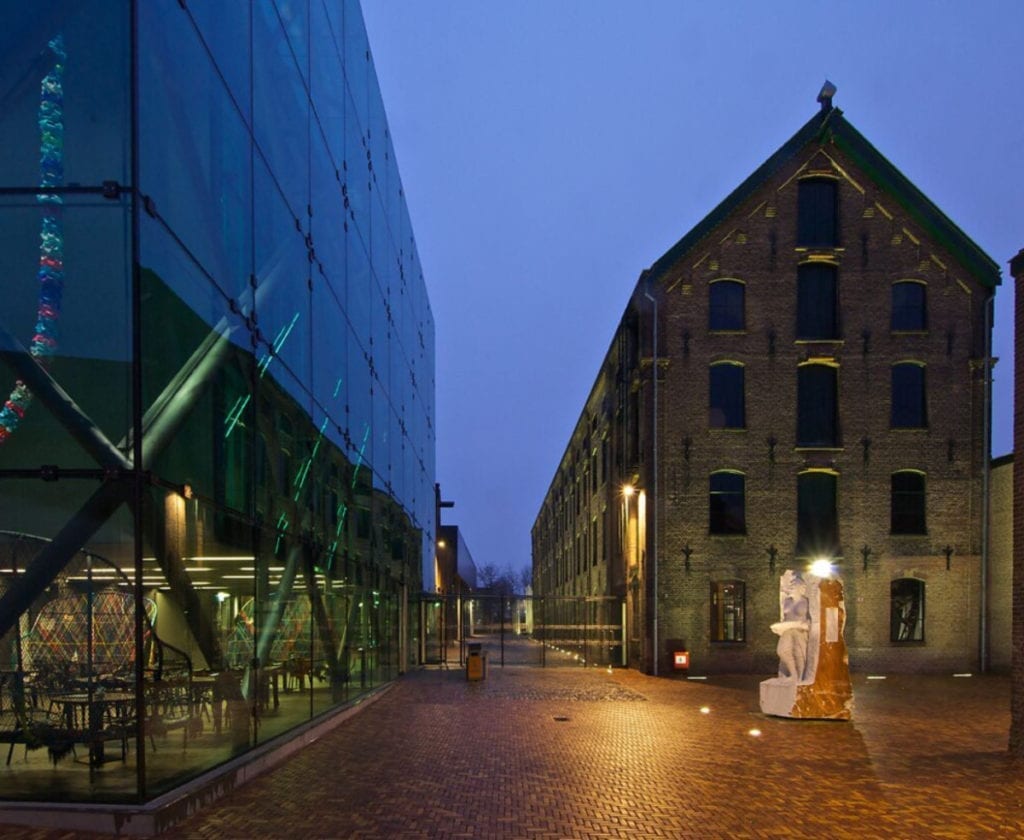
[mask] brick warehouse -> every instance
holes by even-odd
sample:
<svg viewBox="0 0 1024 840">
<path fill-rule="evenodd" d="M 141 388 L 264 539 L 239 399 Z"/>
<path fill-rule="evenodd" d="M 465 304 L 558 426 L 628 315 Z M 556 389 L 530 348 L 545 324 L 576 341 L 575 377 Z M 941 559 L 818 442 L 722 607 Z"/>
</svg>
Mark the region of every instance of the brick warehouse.
<svg viewBox="0 0 1024 840">
<path fill-rule="evenodd" d="M 534 590 L 539 597 L 617 596 L 624 602 L 624 663 L 652 674 L 672 672 L 674 650 L 687 649 L 695 672 L 773 671 L 777 661 L 771 623 L 778 620 L 780 573 L 830 559 L 844 582 L 848 616 L 846 638 L 853 670 L 934 671 L 977 668 L 987 657 L 987 516 L 992 302 L 1000 277 L 997 265 L 865 139 L 831 103 L 835 88 L 825 83 L 816 115 L 691 231 L 640 275 L 532 529 Z"/>
</svg>

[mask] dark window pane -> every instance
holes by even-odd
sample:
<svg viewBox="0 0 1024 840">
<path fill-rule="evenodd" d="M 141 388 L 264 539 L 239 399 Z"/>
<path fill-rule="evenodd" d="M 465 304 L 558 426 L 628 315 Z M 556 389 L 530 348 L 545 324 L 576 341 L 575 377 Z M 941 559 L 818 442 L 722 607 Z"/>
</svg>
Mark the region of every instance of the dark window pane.
<svg viewBox="0 0 1024 840">
<path fill-rule="evenodd" d="M 745 428 L 744 390 L 744 370 L 742 366 L 729 363 L 724 363 L 711 366 L 709 376 L 709 406 L 709 425 L 713 428 Z"/>
<path fill-rule="evenodd" d="M 891 427 L 896 428 L 925 428 L 927 424 L 925 373 L 924 366 L 913 363 L 903 363 L 892 366 L 891 417 Z"/>
<path fill-rule="evenodd" d="M 818 558 L 833 557 L 838 551 L 838 527 L 836 507 L 836 476 L 830 473 L 814 472 L 798 475 L 798 517 L 797 554 Z"/>
<path fill-rule="evenodd" d="M 891 641 L 897 642 L 916 641 L 924 641 L 925 583 L 919 580 L 906 578 L 892 581 L 891 586 Z"/>
<path fill-rule="evenodd" d="M 720 472 L 710 475 L 709 514 L 709 529 L 711 534 L 745 534 L 745 479 L 743 475 L 735 473 Z"/>
<path fill-rule="evenodd" d="M 918 472 L 902 471 L 893 474 L 891 478 L 891 533 L 896 534 L 926 534 L 925 513 L 925 477 Z"/>
<path fill-rule="evenodd" d="M 798 226 L 797 241 L 799 246 L 818 247 L 831 247 L 838 244 L 837 227 L 837 183 L 830 179 L 810 179 L 800 181 L 798 187 Z"/>
<path fill-rule="evenodd" d="M 745 326 L 744 319 L 744 284 L 733 281 L 720 281 L 711 284 L 709 288 L 709 330 L 743 330 Z"/>
<path fill-rule="evenodd" d="M 711 641 L 743 642 L 745 638 L 745 584 L 741 581 L 717 581 L 711 583 Z"/>
<path fill-rule="evenodd" d="M 809 263 L 798 266 L 797 339 L 808 340 L 829 340 L 838 338 L 837 295 L 837 275 L 835 266 L 821 263 Z"/>
<path fill-rule="evenodd" d="M 797 446 L 818 446 L 833 447 L 838 445 L 837 390 L 837 368 L 827 365 L 805 365 L 798 369 L 798 411 Z"/>
<path fill-rule="evenodd" d="M 924 284 L 913 282 L 900 282 L 893 285 L 892 290 L 892 315 L 891 328 L 895 331 L 921 331 L 927 329 L 926 304 L 926 288 Z"/>
</svg>

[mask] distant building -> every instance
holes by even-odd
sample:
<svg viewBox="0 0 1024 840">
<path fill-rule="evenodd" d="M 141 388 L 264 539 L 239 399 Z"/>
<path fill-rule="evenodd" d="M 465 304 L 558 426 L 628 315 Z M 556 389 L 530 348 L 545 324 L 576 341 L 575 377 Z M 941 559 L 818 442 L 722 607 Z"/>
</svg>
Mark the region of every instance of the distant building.
<svg viewBox="0 0 1024 840">
<path fill-rule="evenodd" d="M 771 623 L 779 618 L 779 575 L 827 559 L 844 581 L 849 617 L 846 634 L 853 670 L 922 671 L 976 668 L 981 654 L 983 533 L 988 435 L 991 310 L 1000 275 L 995 263 L 864 138 L 834 106 L 827 87 L 819 98 L 821 109 L 702 221 L 640 275 L 532 529 L 534 593 L 539 597 L 618 596 L 626 604 L 626 662 L 647 672 L 669 673 L 675 649 L 689 650 L 692 670 L 772 672 L 777 663 Z"/>
</svg>

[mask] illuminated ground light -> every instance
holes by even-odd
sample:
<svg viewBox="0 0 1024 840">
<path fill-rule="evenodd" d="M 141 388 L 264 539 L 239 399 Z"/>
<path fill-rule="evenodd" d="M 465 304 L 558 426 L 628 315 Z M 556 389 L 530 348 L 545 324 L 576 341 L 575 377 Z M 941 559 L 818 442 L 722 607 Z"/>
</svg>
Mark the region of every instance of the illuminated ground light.
<svg viewBox="0 0 1024 840">
<path fill-rule="evenodd" d="M 748 730 L 748 735 L 755 737 L 760 737 L 762 733 L 760 729 L 755 728 Z"/>
<path fill-rule="evenodd" d="M 823 558 L 812 561 L 810 568 L 811 575 L 821 578 L 829 578 L 832 574 L 833 570 L 831 561 L 827 559 Z"/>
<path fill-rule="evenodd" d="M 706 706 L 702 706 L 699 710 L 701 714 L 706 714 L 704 715 L 710 714 L 710 708 Z"/>
</svg>

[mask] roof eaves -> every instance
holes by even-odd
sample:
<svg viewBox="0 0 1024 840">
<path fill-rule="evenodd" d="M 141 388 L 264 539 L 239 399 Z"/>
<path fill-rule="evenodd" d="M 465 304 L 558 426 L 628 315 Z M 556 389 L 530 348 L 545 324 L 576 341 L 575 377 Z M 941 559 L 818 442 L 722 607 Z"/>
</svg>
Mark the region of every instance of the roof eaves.
<svg viewBox="0 0 1024 840">
<path fill-rule="evenodd" d="M 998 265 L 965 233 L 868 141 L 840 112 L 830 127 L 834 141 L 881 188 L 896 198 L 908 213 L 955 257 L 982 285 L 993 288 L 1001 283 L 1001 275 Z"/>
<path fill-rule="evenodd" d="M 684 254 L 693 247 L 711 231 L 762 184 L 802 148 L 816 137 L 823 137 L 834 114 L 841 113 L 836 109 L 819 111 L 784 144 L 763 163 L 706 216 L 649 268 L 652 280 L 657 280 Z"/>
</svg>

